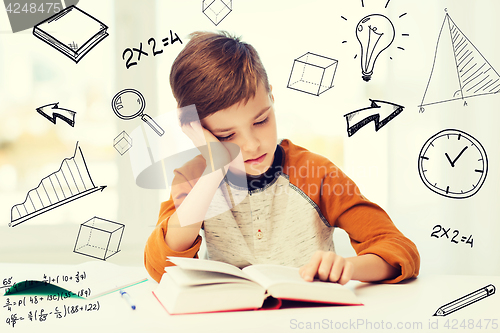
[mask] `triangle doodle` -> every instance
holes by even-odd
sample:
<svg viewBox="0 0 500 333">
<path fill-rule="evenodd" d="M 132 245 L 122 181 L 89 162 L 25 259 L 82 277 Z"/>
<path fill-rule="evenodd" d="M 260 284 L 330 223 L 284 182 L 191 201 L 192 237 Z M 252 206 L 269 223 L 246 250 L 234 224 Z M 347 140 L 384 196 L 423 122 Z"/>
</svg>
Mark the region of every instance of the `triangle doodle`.
<svg viewBox="0 0 500 333">
<path fill-rule="evenodd" d="M 494 94 L 500 92 L 500 76 L 496 71 L 473 44 L 463 33 L 453 21 L 450 16 L 446 13 L 439 35 L 436 48 L 433 65 L 429 79 L 420 107 L 471 97 L 489 94 Z"/>
</svg>

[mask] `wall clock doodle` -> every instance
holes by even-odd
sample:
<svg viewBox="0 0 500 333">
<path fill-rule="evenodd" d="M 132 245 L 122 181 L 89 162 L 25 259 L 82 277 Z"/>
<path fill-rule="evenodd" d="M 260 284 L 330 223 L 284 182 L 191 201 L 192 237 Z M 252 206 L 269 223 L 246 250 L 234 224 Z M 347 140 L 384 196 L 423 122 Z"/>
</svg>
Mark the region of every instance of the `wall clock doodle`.
<svg viewBox="0 0 500 333">
<path fill-rule="evenodd" d="M 488 162 L 486 152 L 481 144 L 472 136 L 462 131 L 454 129 L 446 129 L 435 134 L 426 142 L 422 148 L 418 158 L 418 166 L 419 174 L 422 180 L 427 187 L 434 192 L 449 198 L 461 199 L 470 197 L 477 193 L 485 181 L 488 169 Z"/>
</svg>

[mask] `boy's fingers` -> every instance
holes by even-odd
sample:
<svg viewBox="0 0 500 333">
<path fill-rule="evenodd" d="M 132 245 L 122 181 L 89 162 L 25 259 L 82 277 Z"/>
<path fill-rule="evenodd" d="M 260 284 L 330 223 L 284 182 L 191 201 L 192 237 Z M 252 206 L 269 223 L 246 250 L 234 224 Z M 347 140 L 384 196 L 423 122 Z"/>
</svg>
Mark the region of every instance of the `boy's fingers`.
<svg viewBox="0 0 500 333">
<path fill-rule="evenodd" d="M 317 251 L 312 257 L 310 261 L 306 265 L 301 268 L 302 269 L 302 273 L 301 275 L 304 280 L 309 281 L 313 281 L 315 275 L 321 262 L 322 257 L 323 255 L 323 251 Z"/>
<path fill-rule="evenodd" d="M 345 264 L 345 260 L 342 256 L 337 256 L 333 265 L 330 273 L 329 280 L 333 282 L 338 282 L 341 277 L 342 276 Z"/>
<path fill-rule="evenodd" d="M 322 256 L 321 262 L 319 266 L 317 271 L 319 279 L 323 281 L 328 281 L 330 275 L 334 264 L 336 261 L 336 254 L 332 252 L 324 252 Z"/>
<path fill-rule="evenodd" d="M 339 284 L 343 285 L 350 281 L 353 275 L 354 269 L 354 268 L 351 262 L 347 261 L 345 263 L 341 277 L 338 281 Z"/>
<path fill-rule="evenodd" d="M 354 268 L 352 264 L 344 258 L 335 254 L 334 252 L 317 251 L 312 257 L 310 261 L 299 269 L 299 273 L 304 280 L 309 281 L 313 281 L 314 277 L 317 274 L 320 280 L 335 282 L 343 285 L 350 281 L 354 272 Z"/>
</svg>

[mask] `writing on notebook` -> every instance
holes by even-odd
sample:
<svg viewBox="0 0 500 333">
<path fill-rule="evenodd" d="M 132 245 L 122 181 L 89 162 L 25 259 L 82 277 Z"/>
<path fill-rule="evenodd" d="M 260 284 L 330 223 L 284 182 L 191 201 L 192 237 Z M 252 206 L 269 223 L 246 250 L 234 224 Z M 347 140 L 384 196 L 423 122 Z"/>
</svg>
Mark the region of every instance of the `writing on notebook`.
<svg viewBox="0 0 500 333">
<path fill-rule="evenodd" d="M 42 281 L 48 283 L 52 283 L 67 282 L 71 280 L 72 280 L 77 283 L 85 279 L 87 275 L 86 272 L 81 272 L 77 271 L 75 275 L 69 276 L 71 275 L 63 275 L 47 276 L 45 273 Z"/>
<path fill-rule="evenodd" d="M 44 300 L 45 302 L 56 301 L 61 301 L 75 295 L 71 292 L 61 292 L 63 293 L 49 294 L 44 297 L 39 295 L 25 296 L 11 300 L 11 297 L 6 298 L 6 303 L 3 307 L 7 309 L 8 311 L 12 311 L 12 309 L 21 308 L 31 304 L 41 304 Z"/>
<path fill-rule="evenodd" d="M 17 282 L 13 280 L 13 277 L 7 277 L 2 279 L 3 284 L 0 288 L 5 288 L 5 294 L 11 294 L 16 293 L 23 290 L 39 286 L 42 283 L 46 285 L 49 284 L 56 284 L 60 283 L 67 282 L 79 283 L 83 281 L 87 278 L 87 273 L 84 271 L 76 271 L 76 274 L 71 274 L 51 275 L 43 274 L 43 278 L 34 280 L 26 280 Z M 82 288 L 80 289 L 73 290 L 73 294 L 82 297 L 91 297 L 91 292 L 90 288 Z"/>
<path fill-rule="evenodd" d="M 2 282 L 2 286 L 0 286 L 0 288 L 8 288 L 12 286 L 12 277 L 7 277 L 9 278 L 3 278 Z"/>
<path fill-rule="evenodd" d="M 10 295 L 23 292 L 23 295 L 30 294 L 37 294 L 32 292 L 38 288 L 43 289 L 43 293 L 55 293 L 61 291 L 56 289 L 49 289 L 53 287 L 61 288 L 72 293 L 77 296 L 88 299 L 92 299 L 132 285 L 146 281 L 145 273 L 132 267 L 124 267 L 109 263 L 94 261 L 90 261 L 85 263 L 73 266 L 57 265 L 47 267 L 42 265 L 32 267 L 28 270 L 24 269 L 10 272 L 8 276 L 0 277 L 0 293 L 3 289 L 6 295 Z"/>
<path fill-rule="evenodd" d="M 31 309 L 25 314 L 13 313 L 8 316 L 5 321 L 6 324 L 14 328 L 18 323 L 23 321 L 40 322 L 45 322 L 48 318 L 56 319 L 60 319 L 64 318 L 68 316 L 73 316 L 79 313 L 87 312 L 91 312 L 99 311 L 101 307 L 99 301 L 91 302 L 83 304 L 73 303 L 75 304 L 69 305 L 63 304 L 62 306 L 58 306 L 46 308 L 40 308 L 35 310 Z"/>
</svg>

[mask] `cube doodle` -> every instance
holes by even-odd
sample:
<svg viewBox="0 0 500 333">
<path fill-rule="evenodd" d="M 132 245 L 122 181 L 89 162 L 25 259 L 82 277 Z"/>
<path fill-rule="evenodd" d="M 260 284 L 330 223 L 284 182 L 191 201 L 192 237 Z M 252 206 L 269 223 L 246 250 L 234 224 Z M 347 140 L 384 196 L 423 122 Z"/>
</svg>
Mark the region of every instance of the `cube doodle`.
<svg viewBox="0 0 500 333">
<path fill-rule="evenodd" d="M 292 89 L 297 90 L 318 96 L 327 90 L 333 87 L 333 82 L 337 67 L 339 61 L 309 52 L 294 60 L 294 62 L 287 87 Z"/>
<path fill-rule="evenodd" d="M 97 217 L 94 217 L 89 220 L 81 224 L 75 245 L 74 252 L 98 259 L 105 260 L 111 256 L 119 252 L 119 248 L 125 225 Z"/>
<path fill-rule="evenodd" d="M 232 10 L 232 0 L 204 0 L 202 10 L 205 15 L 217 26 Z"/>
<path fill-rule="evenodd" d="M 122 155 L 128 151 L 132 146 L 132 140 L 128 134 L 124 131 L 123 131 L 114 139 L 114 143 L 113 145 L 116 150 Z"/>
</svg>

